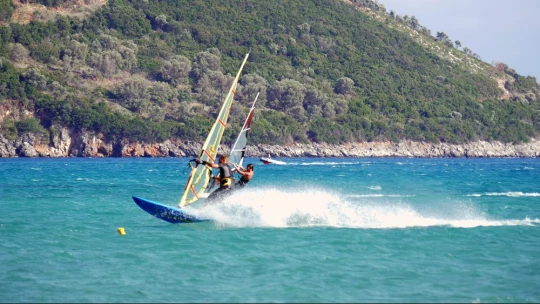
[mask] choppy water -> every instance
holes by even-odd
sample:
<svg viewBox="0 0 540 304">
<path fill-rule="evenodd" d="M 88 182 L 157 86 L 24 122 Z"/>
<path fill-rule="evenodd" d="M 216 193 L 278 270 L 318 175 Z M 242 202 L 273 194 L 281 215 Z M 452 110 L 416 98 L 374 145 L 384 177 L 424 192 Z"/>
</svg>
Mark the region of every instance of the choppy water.
<svg viewBox="0 0 540 304">
<path fill-rule="evenodd" d="M 261 165 L 254 159 L 247 159 L 256 164 L 255 177 L 246 190 L 235 194 L 222 204 L 198 207 L 194 212 L 215 219 L 214 223 L 170 224 L 144 213 L 130 198 L 135 195 L 170 205 L 177 204 L 187 177 L 186 159 L 0 159 L 0 301 L 5 302 L 540 302 L 540 159 L 284 159 L 289 165 Z M 124 227 L 127 235 L 119 236 L 117 227 Z"/>
</svg>

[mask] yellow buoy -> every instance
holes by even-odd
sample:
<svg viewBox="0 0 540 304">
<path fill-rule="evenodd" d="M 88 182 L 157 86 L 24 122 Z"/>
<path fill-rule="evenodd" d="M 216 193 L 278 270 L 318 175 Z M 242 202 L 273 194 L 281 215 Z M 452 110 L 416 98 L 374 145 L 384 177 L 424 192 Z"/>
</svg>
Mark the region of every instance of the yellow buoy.
<svg viewBox="0 0 540 304">
<path fill-rule="evenodd" d="M 119 227 L 118 229 L 118 233 L 121 235 L 125 235 L 126 233 L 125 234 L 125 229 L 123 227 Z"/>
</svg>

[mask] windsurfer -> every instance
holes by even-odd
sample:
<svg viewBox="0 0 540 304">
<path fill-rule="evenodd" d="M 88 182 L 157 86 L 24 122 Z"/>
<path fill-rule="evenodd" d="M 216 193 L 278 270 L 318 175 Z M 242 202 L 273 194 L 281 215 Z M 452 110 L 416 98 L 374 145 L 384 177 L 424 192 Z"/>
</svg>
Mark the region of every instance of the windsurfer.
<svg viewBox="0 0 540 304">
<path fill-rule="evenodd" d="M 219 174 L 213 178 L 220 183 L 220 187 L 217 190 L 210 194 L 209 199 L 214 196 L 223 191 L 231 190 L 234 185 L 232 171 L 229 165 L 228 160 L 228 155 L 221 155 L 219 159 L 218 164 L 211 162 L 198 159 L 195 160 L 195 163 L 205 165 L 214 168 L 219 169 Z"/>
<path fill-rule="evenodd" d="M 254 165 L 252 164 L 248 164 L 246 169 L 243 168 L 235 165 L 236 170 L 241 176 L 240 180 L 237 183 L 238 186 L 242 187 L 246 186 L 253 177 L 254 173 Z"/>
</svg>

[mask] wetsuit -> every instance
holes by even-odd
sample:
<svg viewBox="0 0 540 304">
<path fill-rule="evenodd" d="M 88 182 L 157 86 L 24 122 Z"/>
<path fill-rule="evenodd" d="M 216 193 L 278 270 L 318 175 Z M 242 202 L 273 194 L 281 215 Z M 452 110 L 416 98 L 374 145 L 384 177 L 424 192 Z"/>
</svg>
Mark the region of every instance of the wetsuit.
<svg viewBox="0 0 540 304">
<path fill-rule="evenodd" d="M 228 164 L 219 164 L 218 163 L 219 167 L 220 186 L 218 189 L 211 193 L 207 199 L 207 201 L 211 201 L 219 196 L 223 194 L 225 194 L 221 192 L 227 192 L 233 188 L 234 184 L 233 178 L 231 173 L 233 172 Z"/>
<path fill-rule="evenodd" d="M 219 190 L 223 188 L 232 188 L 233 185 L 232 180 L 232 171 L 229 165 L 227 164 L 219 164 L 219 168 L 220 186 Z"/>
</svg>

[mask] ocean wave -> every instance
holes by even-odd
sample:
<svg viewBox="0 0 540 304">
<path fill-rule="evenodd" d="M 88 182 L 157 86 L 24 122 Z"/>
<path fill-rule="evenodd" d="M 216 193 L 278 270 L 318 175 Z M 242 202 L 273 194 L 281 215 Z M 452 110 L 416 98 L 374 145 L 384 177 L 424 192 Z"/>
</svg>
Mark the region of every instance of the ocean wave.
<svg viewBox="0 0 540 304">
<path fill-rule="evenodd" d="M 492 193 L 476 194 L 469 194 L 465 196 L 469 196 L 474 197 L 488 196 L 492 196 L 511 197 L 540 197 L 540 193 L 534 193 L 514 192 L 490 192 Z"/>
<path fill-rule="evenodd" d="M 311 166 L 328 166 L 347 165 L 358 165 L 371 164 L 368 162 L 306 162 L 302 163 L 287 163 L 288 165 L 292 165 Z"/>
<path fill-rule="evenodd" d="M 415 197 L 415 195 L 394 194 L 393 194 L 349 194 L 351 195 L 347 195 L 344 197 L 351 198 L 360 198 L 379 197 L 391 197 L 398 198 L 403 197 L 401 198 L 410 197 Z"/>
</svg>

